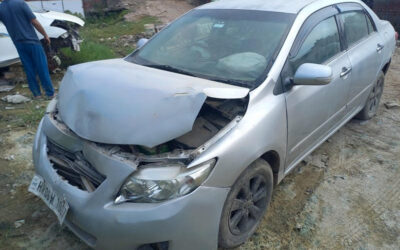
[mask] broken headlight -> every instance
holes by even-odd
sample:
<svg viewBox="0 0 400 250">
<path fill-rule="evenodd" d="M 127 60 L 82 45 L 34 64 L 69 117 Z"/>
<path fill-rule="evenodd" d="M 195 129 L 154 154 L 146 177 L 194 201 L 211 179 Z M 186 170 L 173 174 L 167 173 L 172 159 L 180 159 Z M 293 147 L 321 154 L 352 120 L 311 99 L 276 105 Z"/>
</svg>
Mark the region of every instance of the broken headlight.
<svg viewBox="0 0 400 250">
<path fill-rule="evenodd" d="M 156 203 L 172 199 L 183 196 L 192 192 L 204 182 L 211 172 L 216 162 L 215 158 L 189 169 L 180 163 L 169 163 L 149 164 L 138 169 L 135 173 L 131 175 L 121 189 L 118 197 L 116 198 L 115 203 L 119 204 L 127 201 L 141 203 Z"/>
</svg>

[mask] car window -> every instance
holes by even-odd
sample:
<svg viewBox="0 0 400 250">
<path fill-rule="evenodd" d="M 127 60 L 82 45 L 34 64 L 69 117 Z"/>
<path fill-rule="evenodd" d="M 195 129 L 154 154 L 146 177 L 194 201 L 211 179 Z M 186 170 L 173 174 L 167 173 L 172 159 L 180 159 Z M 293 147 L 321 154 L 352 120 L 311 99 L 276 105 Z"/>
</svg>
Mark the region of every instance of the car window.
<svg viewBox="0 0 400 250">
<path fill-rule="evenodd" d="M 336 55 L 341 52 L 340 39 L 335 17 L 331 17 L 317 24 L 310 33 L 305 40 L 296 56 L 290 60 L 290 61 L 295 72 L 299 66 L 305 63 L 312 63 L 321 64 L 325 62 Z"/>
<path fill-rule="evenodd" d="M 263 82 L 276 56 L 279 51 L 295 17 L 293 14 L 250 10 L 194 10 L 174 22 L 154 37 L 144 46 L 128 57 L 125 60 L 138 64 L 174 72 L 225 83 L 248 87 L 253 89 Z"/>
<path fill-rule="evenodd" d="M 366 17 L 364 13 L 359 11 L 355 11 L 351 12 L 348 12 L 340 15 L 343 21 L 343 22 L 346 40 L 349 47 L 354 44 L 361 40 L 369 35 L 368 26 Z"/>
</svg>

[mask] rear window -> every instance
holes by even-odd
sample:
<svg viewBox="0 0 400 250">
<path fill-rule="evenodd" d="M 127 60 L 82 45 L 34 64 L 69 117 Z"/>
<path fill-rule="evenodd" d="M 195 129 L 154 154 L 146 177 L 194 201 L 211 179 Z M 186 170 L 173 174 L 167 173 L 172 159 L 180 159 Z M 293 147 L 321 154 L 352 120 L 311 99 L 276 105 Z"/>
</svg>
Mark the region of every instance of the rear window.
<svg viewBox="0 0 400 250">
<path fill-rule="evenodd" d="M 348 12 L 340 15 L 343 21 L 344 28 L 347 44 L 349 47 L 354 44 L 361 40 L 369 35 L 369 30 L 366 16 L 363 12 L 359 11 L 355 11 L 351 12 Z"/>
</svg>

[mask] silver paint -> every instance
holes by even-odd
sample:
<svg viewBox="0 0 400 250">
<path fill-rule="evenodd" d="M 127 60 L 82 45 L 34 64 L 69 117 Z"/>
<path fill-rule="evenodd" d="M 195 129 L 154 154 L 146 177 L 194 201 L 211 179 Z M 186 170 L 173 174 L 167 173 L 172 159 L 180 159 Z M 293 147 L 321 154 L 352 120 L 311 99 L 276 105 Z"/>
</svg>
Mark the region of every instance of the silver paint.
<svg viewBox="0 0 400 250">
<path fill-rule="evenodd" d="M 141 66 L 121 59 L 90 63 L 70 67 L 63 80 L 60 89 L 59 106 L 61 118 L 69 128 L 82 138 L 97 142 L 111 144 L 128 144 L 152 147 L 176 138 L 190 131 L 197 116 L 207 97 L 226 99 L 244 98 L 248 94 L 249 89 L 234 86 L 195 78 Z"/>
<path fill-rule="evenodd" d="M 64 131 L 60 124 L 53 123 L 48 113 L 41 123 L 34 144 L 33 155 L 37 173 L 45 178 L 58 193 L 65 195 L 72 209 L 67 218 L 67 226 L 88 244 L 99 249 L 131 249 L 146 243 L 170 241 L 170 249 L 217 249 L 220 214 L 230 188 L 247 166 L 266 153 L 271 152 L 279 156 L 279 164 L 275 170 L 278 183 L 304 158 L 361 110 L 373 82 L 384 65 L 389 62 L 395 48 L 394 31 L 389 23 L 381 20 L 359 0 L 273 1 L 250 0 L 250 1 L 227 0 L 206 5 L 200 8 L 229 8 L 267 10 L 294 13 L 299 13 L 264 83 L 250 93 L 245 89 L 227 86 L 204 80 L 134 65 L 128 65 L 120 60 L 116 60 L 82 65 L 71 68 L 61 87 L 59 105 L 62 118 L 75 133 Z M 167 106 L 165 120 L 171 115 L 195 117 L 206 96 L 218 98 L 240 98 L 249 94 L 249 105 L 245 115 L 235 120 L 196 152 L 196 157 L 187 167 L 191 167 L 214 158 L 219 159 L 213 171 L 204 184 L 190 195 L 158 204 L 144 204 L 126 203 L 116 206 L 113 201 L 126 178 L 135 171 L 137 163 L 111 155 L 84 138 L 103 139 L 120 144 L 124 142 L 119 130 L 131 132 L 130 142 L 140 142 L 144 144 L 153 145 L 188 129 L 190 122 L 183 125 L 174 123 L 167 137 L 146 139 L 135 133 L 157 133 L 158 126 L 149 114 L 160 111 L 152 106 L 155 101 Z M 297 35 L 303 23 L 310 15 L 324 7 L 341 2 L 357 2 L 367 9 L 377 26 L 378 32 L 356 46 L 345 51 L 326 63 L 332 70 L 332 80 L 328 85 L 314 86 L 296 86 L 282 94 L 274 95 L 274 89 L 280 80 L 280 74 Z M 80 149 L 96 169 L 107 177 L 95 192 L 89 194 L 69 185 L 56 174 L 47 158 L 46 149 L 47 138 L 73 150 Z M 190 103 L 190 97 L 199 96 L 193 103 L 200 105 L 187 109 L 172 105 L 170 101 L 158 99 L 177 95 L 183 98 L 183 103 Z M 97 117 L 103 117 L 99 123 L 92 123 L 90 132 L 80 122 L 85 123 L 92 112 Z M 131 105 L 135 98 L 148 101 L 152 108 L 144 107 L 145 111 Z M 150 101 L 150 94 L 143 97 L 137 94 L 147 85 L 159 98 Z M 376 50 L 377 42 L 385 46 L 381 51 Z M 342 76 L 344 67 L 353 69 Z M 133 124 L 140 117 L 141 127 Z M 177 108 L 188 113 L 173 113 Z M 135 120 L 133 114 L 138 112 L 142 115 Z M 164 82 L 169 86 L 168 90 L 163 87 Z M 91 102 L 100 106 L 95 108 Z"/>
</svg>

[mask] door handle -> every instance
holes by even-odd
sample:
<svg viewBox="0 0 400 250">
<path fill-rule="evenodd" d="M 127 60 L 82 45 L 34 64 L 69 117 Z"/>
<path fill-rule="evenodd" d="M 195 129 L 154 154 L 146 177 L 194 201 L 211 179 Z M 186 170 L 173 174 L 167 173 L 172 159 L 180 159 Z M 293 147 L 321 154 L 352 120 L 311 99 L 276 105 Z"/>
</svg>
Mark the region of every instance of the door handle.
<svg viewBox="0 0 400 250">
<path fill-rule="evenodd" d="M 376 48 L 377 52 L 381 52 L 383 50 L 384 46 L 380 44 L 377 45 L 377 50 Z"/>
<path fill-rule="evenodd" d="M 352 70 L 352 68 L 350 67 L 343 67 L 342 72 L 340 75 L 341 78 L 343 78 L 349 74 Z"/>
</svg>

